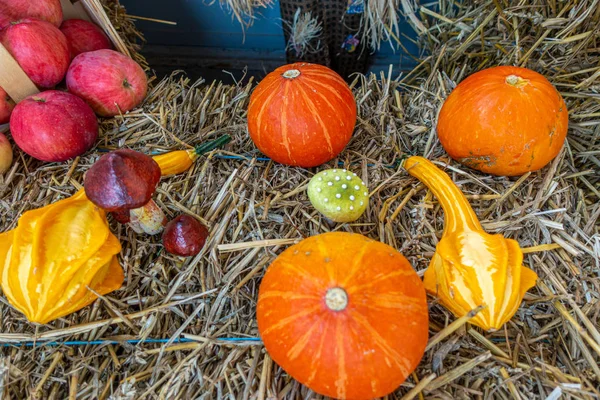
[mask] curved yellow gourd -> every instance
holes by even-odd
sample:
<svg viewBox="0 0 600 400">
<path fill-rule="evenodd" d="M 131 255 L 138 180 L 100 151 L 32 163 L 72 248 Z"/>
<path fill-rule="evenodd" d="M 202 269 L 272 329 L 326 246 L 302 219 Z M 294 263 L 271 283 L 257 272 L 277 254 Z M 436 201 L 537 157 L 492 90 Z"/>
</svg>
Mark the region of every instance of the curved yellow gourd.
<svg viewBox="0 0 600 400">
<path fill-rule="evenodd" d="M 425 288 L 430 293 L 438 296 L 442 304 L 459 317 L 463 316 L 480 305 L 486 306 L 470 322 L 486 330 L 497 330 L 515 314 L 526 292 L 536 284 L 537 274 L 522 264 L 523 254 L 518 243 L 499 234 L 488 234 L 482 228 L 476 215 L 462 192 L 452 181 L 449 176 L 425 158 L 414 156 L 405 161 L 404 166 L 408 173 L 423 182 L 438 199 L 444 211 L 445 221 L 443 235 L 429 266 L 424 275 Z"/>
<path fill-rule="evenodd" d="M 124 276 L 116 256 L 121 250 L 120 242 L 109 230 L 105 212 L 89 201 L 82 189 L 73 196 L 41 208 L 25 212 L 20 218 L 16 228 L 0 235 L 0 282 L 4 293 L 12 305 L 24 314 L 30 322 L 45 323 L 79 310 L 98 298 L 89 288 L 101 295 L 111 292 L 121 287 Z"/>
</svg>

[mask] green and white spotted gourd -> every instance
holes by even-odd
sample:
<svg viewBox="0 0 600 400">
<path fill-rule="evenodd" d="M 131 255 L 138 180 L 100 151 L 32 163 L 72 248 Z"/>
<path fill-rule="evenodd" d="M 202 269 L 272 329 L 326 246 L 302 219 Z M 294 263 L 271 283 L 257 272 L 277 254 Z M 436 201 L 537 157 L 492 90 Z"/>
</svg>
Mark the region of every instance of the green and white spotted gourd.
<svg viewBox="0 0 600 400">
<path fill-rule="evenodd" d="M 309 182 L 307 192 L 312 205 L 321 213 L 326 217 L 335 222 L 351 222 L 357 220 L 364 212 L 368 204 L 368 189 L 357 175 L 344 169 L 329 169 L 317 173 Z"/>
</svg>

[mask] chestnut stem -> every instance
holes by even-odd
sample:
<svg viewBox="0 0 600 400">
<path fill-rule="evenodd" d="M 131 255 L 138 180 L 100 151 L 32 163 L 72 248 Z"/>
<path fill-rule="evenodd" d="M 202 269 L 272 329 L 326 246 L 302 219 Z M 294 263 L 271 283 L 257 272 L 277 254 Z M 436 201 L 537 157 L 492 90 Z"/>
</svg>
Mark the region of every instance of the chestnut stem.
<svg viewBox="0 0 600 400">
<path fill-rule="evenodd" d="M 154 235 L 162 232 L 164 226 L 167 222 L 167 218 L 158 205 L 151 199 L 147 204 L 139 208 L 133 209 L 130 210 L 130 220 L 129 225 L 137 233 L 145 233 L 150 235 Z"/>
</svg>

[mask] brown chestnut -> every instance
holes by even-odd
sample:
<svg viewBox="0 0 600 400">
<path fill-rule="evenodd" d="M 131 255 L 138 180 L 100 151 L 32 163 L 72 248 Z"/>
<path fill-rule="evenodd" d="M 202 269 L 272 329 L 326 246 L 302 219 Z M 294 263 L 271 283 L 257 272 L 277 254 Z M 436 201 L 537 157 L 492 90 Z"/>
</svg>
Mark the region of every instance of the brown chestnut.
<svg viewBox="0 0 600 400">
<path fill-rule="evenodd" d="M 184 214 L 179 216 L 166 224 L 162 237 L 163 245 L 166 251 L 172 254 L 185 257 L 197 255 L 203 247 L 209 234 L 208 229 L 201 223 L 193 217 Z"/>
</svg>

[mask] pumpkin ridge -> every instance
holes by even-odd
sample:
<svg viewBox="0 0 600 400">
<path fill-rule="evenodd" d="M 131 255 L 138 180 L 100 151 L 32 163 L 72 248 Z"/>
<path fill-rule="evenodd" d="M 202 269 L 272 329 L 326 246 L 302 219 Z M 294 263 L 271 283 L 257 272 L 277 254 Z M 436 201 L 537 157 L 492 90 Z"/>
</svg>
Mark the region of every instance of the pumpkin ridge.
<svg viewBox="0 0 600 400">
<path fill-rule="evenodd" d="M 369 322 L 363 315 L 355 311 L 349 311 L 350 314 L 360 326 L 371 334 L 373 338 L 376 345 L 381 349 L 383 353 L 393 361 L 401 371 L 401 372 L 404 377 L 408 376 L 410 370 L 410 366 L 405 363 L 401 363 L 399 360 L 404 358 L 386 343 L 386 342 L 377 331 Z"/>
<path fill-rule="evenodd" d="M 368 283 L 348 288 L 347 292 L 349 296 L 359 291 L 362 291 L 371 287 L 383 281 L 393 277 L 404 276 L 413 276 L 414 272 L 413 270 L 407 271 L 409 270 L 397 270 L 390 273 L 380 276 L 377 278 L 371 279 Z"/>
<path fill-rule="evenodd" d="M 273 298 L 277 299 L 294 300 L 316 300 L 318 301 L 322 299 L 318 296 L 314 295 L 300 294 L 293 293 L 274 290 L 270 290 L 270 291 L 263 294 L 259 300 L 260 301 L 268 300 Z"/>
<path fill-rule="evenodd" d="M 313 355 L 310 368 L 312 370 L 311 374 L 307 378 L 306 385 L 310 385 L 314 380 L 318 371 L 316 367 L 316 363 L 320 362 L 324 347 L 326 338 L 328 337 L 329 323 L 323 323 L 323 331 L 321 332 L 321 336 L 319 344 L 316 351 Z M 328 315 L 326 315 L 325 318 L 329 319 L 332 318 Z"/>
<path fill-rule="evenodd" d="M 400 292 L 389 292 L 384 294 L 379 294 L 373 297 L 367 307 L 372 308 L 382 308 L 386 309 L 388 308 L 400 310 L 421 311 L 427 308 L 426 304 L 415 298 L 411 298 Z"/>
<path fill-rule="evenodd" d="M 498 325 L 502 325 L 506 323 L 517 311 L 521 305 L 521 300 L 527 291 L 532 288 L 535 284 L 537 280 L 537 274 L 532 270 L 527 267 L 521 263 L 520 268 L 516 267 L 514 272 L 519 273 L 519 287 L 515 290 L 519 297 L 515 297 L 503 318 L 499 319 L 497 322 Z M 526 284 L 523 283 L 524 277 L 531 280 Z"/>
<path fill-rule="evenodd" d="M 257 145 L 261 147 L 263 146 L 261 138 L 262 126 L 262 120 L 264 113 L 270 106 L 272 99 L 278 94 L 279 90 L 274 90 L 269 94 L 267 95 L 266 99 L 262 102 L 262 106 L 259 111 L 255 121 L 257 129 L 256 133 L 257 137 L 256 139 Z M 273 83 L 280 83 L 274 80 Z"/>
<path fill-rule="evenodd" d="M 482 235 L 486 240 L 485 242 L 489 249 L 489 251 L 497 257 L 494 261 L 494 263 L 497 267 L 496 275 L 507 281 L 504 292 L 496 296 L 492 296 L 494 303 L 488 307 L 490 311 L 490 318 L 492 321 L 497 319 L 497 315 L 502 316 L 503 305 L 510 301 L 513 296 L 513 287 L 518 287 L 518 282 L 513 279 L 508 279 L 512 274 L 512 268 L 510 251 L 512 250 L 509 242 L 501 235 L 491 235 L 486 233 Z M 494 283 L 492 278 L 492 288 Z M 517 249 L 519 246 L 517 243 Z"/>
<path fill-rule="evenodd" d="M 322 304 L 316 304 L 316 305 L 285 318 L 280 320 L 280 321 L 263 331 L 262 336 L 267 336 L 273 331 L 278 330 L 285 327 L 291 323 L 296 321 L 300 318 L 307 316 L 316 312 L 322 308 Z"/>
<path fill-rule="evenodd" d="M 306 78 L 312 78 L 310 77 L 321 78 L 326 78 L 331 80 L 337 83 L 344 84 L 345 86 L 346 82 L 338 75 L 333 73 L 327 73 L 327 74 L 319 72 L 318 70 L 309 70 L 304 73 Z"/>
<path fill-rule="evenodd" d="M 476 279 L 478 282 L 478 275 L 470 268 L 465 268 L 460 261 L 459 239 L 453 238 L 448 240 L 440 240 L 436 249 L 436 252 L 439 256 L 441 271 L 437 272 L 438 284 L 441 277 L 446 284 L 442 284 L 438 285 L 438 289 L 442 291 L 446 297 L 451 298 L 455 304 L 460 302 L 468 305 L 469 311 L 483 304 L 483 295 L 480 287 L 476 287 L 469 290 L 464 289 L 468 286 L 467 282 Z M 460 283 L 463 287 L 459 287 L 456 283 Z M 482 316 L 480 312 L 476 317 Z M 476 277 L 470 276 L 470 273 Z M 441 254 L 445 255 L 442 258 Z M 457 308 L 462 310 L 462 307 Z"/>
<path fill-rule="evenodd" d="M 292 82 L 286 82 L 284 85 L 283 103 L 281 113 L 281 122 L 282 138 L 283 142 L 281 143 L 285 148 L 287 152 L 289 159 L 294 163 L 295 163 L 292 156 L 290 146 L 288 135 L 288 124 L 287 117 L 289 101 L 289 86 Z"/>
<path fill-rule="evenodd" d="M 350 267 L 350 270 L 345 278 L 341 281 L 341 286 L 345 287 L 348 286 L 350 281 L 354 278 L 356 273 L 360 270 L 362 266 L 361 262 L 362 262 L 365 255 L 371 244 L 371 242 L 365 242 L 363 246 L 359 250 L 356 255 L 353 263 Z"/>
<path fill-rule="evenodd" d="M 277 85 L 282 83 L 275 79 L 264 78 L 263 82 L 265 83 L 265 86 L 257 86 L 252 93 L 251 98 L 254 100 L 261 100 L 260 97 L 265 95 L 269 95 Z M 265 104 L 265 100 L 258 102 L 261 104 Z"/>
<path fill-rule="evenodd" d="M 495 277 L 499 280 L 505 280 L 508 273 L 507 266 L 508 261 L 506 244 L 504 237 L 500 235 L 492 235 L 482 232 L 479 236 L 483 239 L 483 244 L 487 250 L 487 254 L 491 255 L 494 259 L 481 260 L 477 260 L 475 264 L 484 267 L 480 269 L 471 268 L 475 274 L 481 288 L 482 300 L 482 304 L 486 305 L 489 313 L 489 320 L 492 321 L 496 320 L 498 305 L 501 305 L 504 300 L 505 293 L 497 293 L 495 286 Z M 511 284 L 506 284 L 504 289 L 508 289 Z M 495 272 L 490 271 L 495 266 Z M 478 247 L 478 244 L 472 247 Z"/>
<path fill-rule="evenodd" d="M 86 282 L 84 287 L 80 284 L 74 287 L 69 288 L 68 285 L 65 289 L 65 298 L 55 304 L 49 309 L 45 309 L 45 304 L 38 309 L 37 313 L 33 316 L 32 320 L 41 323 L 46 323 L 50 321 L 72 313 L 86 306 L 98 298 L 96 295 L 88 289 L 94 286 L 94 280 L 98 280 L 96 275 L 103 272 L 106 273 L 112 265 L 114 256 L 110 256 L 102 265 L 99 261 L 97 269 L 90 277 L 86 274 L 86 279 L 80 279 Z"/>
<path fill-rule="evenodd" d="M 331 155 L 334 154 L 330 135 L 327 128 L 318 112 L 316 107 L 306 92 L 302 87 L 303 86 L 298 85 L 297 88 L 302 94 L 302 98 L 309 109 L 311 113 L 313 113 L 315 117 L 318 121 L 321 126 L 324 135 L 327 143 L 329 152 Z"/>
<path fill-rule="evenodd" d="M 122 286 L 124 278 L 124 272 L 118 260 L 117 254 L 114 254 L 110 264 L 108 268 L 108 271 L 104 278 L 95 289 L 100 295 L 106 294 L 118 289 Z M 111 271 L 114 272 L 116 273 L 111 273 Z"/>
<path fill-rule="evenodd" d="M 310 339 L 313 337 L 313 334 L 319 323 L 316 319 L 312 324 L 304 333 L 301 337 L 296 340 L 294 344 L 286 354 L 287 358 L 291 361 L 295 360 L 299 356 L 300 356 L 308 344 Z"/>
<path fill-rule="evenodd" d="M 15 308 L 19 309 L 26 315 L 30 307 L 18 278 L 20 272 L 18 267 L 13 269 L 13 260 L 17 259 L 16 263 L 17 267 L 19 259 L 13 250 L 15 248 L 15 244 L 17 237 L 12 230 L 5 232 L 3 236 L 8 233 L 11 233 L 11 242 L 7 244 L 5 252 L 6 257 L 3 262 L 4 263 L 2 273 L 2 289 L 8 299 L 14 303 Z"/>
<path fill-rule="evenodd" d="M 304 84 L 308 86 L 309 84 L 312 85 L 320 86 L 326 90 L 327 90 L 336 97 L 337 97 L 340 102 L 345 105 L 349 112 L 353 113 L 355 112 L 348 102 L 343 98 L 339 92 L 335 90 L 332 86 L 316 80 L 313 80 L 307 81 L 305 79 Z M 320 92 L 316 92 L 318 93 L 322 96 L 323 96 Z M 331 107 L 333 108 L 335 112 L 335 108 Z"/>
<path fill-rule="evenodd" d="M 315 96 L 319 96 L 324 103 L 329 107 L 331 111 L 331 115 L 337 118 L 339 118 L 340 126 L 344 126 L 343 118 L 340 118 L 340 112 L 336 111 L 336 110 L 332 103 L 327 99 L 327 97 L 320 92 L 315 90 L 313 92 Z M 302 82 L 303 85 L 306 86 L 306 89 L 311 89 L 308 83 L 309 82 Z M 343 101 L 342 102 L 347 105 L 347 102 Z M 315 83 L 312 80 L 311 83 Z"/>
<path fill-rule="evenodd" d="M 335 285 L 338 280 L 337 277 L 337 269 L 332 266 L 331 260 L 329 256 L 329 249 L 327 243 L 325 239 L 319 236 L 315 241 L 316 246 L 319 257 L 323 257 L 326 261 L 325 266 L 325 270 L 328 279 L 327 286 Z M 321 301 L 324 299 L 320 296 L 319 300 Z"/>
<path fill-rule="evenodd" d="M 338 398 L 343 399 L 346 397 L 346 387 L 348 379 L 348 375 L 346 370 L 345 355 L 345 340 L 344 340 L 346 336 L 342 334 L 343 330 L 341 325 L 342 321 L 338 318 L 336 321 L 336 330 L 335 334 L 337 347 L 336 345 L 337 354 L 339 358 L 338 367 L 338 378 L 335 382 L 336 390 Z"/>
<path fill-rule="evenodd" d="M 284 269 L 293 273 L 295 273 L 299 276 L 310 280 L 314 282 L 315 278 L 310 272 L 303 268 L 298 265 L 295 265 L 288 262 L 280 262 Z"/>
</svg>

